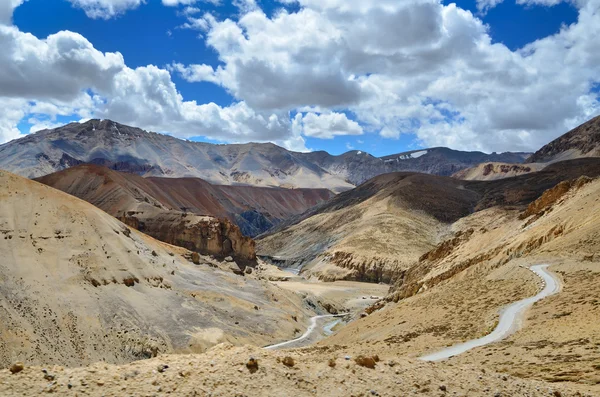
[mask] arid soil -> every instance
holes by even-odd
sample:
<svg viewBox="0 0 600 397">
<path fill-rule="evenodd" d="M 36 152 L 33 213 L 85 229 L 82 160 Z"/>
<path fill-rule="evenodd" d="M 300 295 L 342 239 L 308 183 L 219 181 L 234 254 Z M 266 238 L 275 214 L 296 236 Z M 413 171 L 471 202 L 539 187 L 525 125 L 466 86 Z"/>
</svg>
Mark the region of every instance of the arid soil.
<svg viewBox="0 0 600 397">
<path fill-rule="evenodd" d="M 534 295 L 542 288 L 540 280 L 522 266 L 550 262 L 550 270 L 559 275 L 563 286 L 559 293 L 536 303 L 528 313 L 521 329 L 504 341 L 472 350 L 435 366 L 475 365 L 524 378 L 542 380 L 557 384 L 566 384 L 590 395 L 600 395 L 600 324 L 597 320 L 600 308 L 600 267 L 597 254 L 600 250 L 600 181 L 580 178 L 566 190 L 559 186 L 546 193 L 526 211 L 510 211 L 494 208 L 476 213 L 452 225 L 456 235 L 422 258 L 421 262 L 398 282 L 384 307 L 365 318 L 356 321 L 343 328 L 335 335 L 321 342 L 325 346 L 356 344 L 372 348 L 376 353 L 391 352 L 399 356 L 417 357 L 447 346 L 483 336 L 495 327 L 500 307 L 517 300 Z"/>
<path fill-rule="evenodd" d="M 124 395 L 140 396 L 157 395 L 207 396 L 443 396 L 450 395 L 479 396 L 583 396 L 579 392 L 566 385 L 530 381 L 488 371 L 478 366 L 442 366 L 399 357 L 389 353 L 379 355 L 373 361 L 371 348 L 349 348 L 336 346 L 289 351 L 268 351 L 254 347 L 237 347 L 220 345 L 201 355 L 169 355 L 117 367 L 112 365 L 98 364 L 84 368 L 40 367 L 26 367 L 23 371 L 13 375 L 7 370 L 0 371 L 0 394 L 25 396 L 52 393 L 63 395 L 119 396 Z"/>
<path fill-rule="evenodd" d="M 235 274 L 231 269 L 237 265 L 200 256 L 195 257 L 187 250 L 161 243 L 132 229 L 88 203 L 36 182 L 2 171 L 0 175 L 0 329 L 0 365 L 5 368 L 17 360 L 32 364 L 57 364 L 75 366 L 101 361 L 122 363 L 170 352 L 201 352 L 221 342 L 267 344 L 297 336 L 312 315 L 327 312 L 316 302 L 309 302 L 296 294 L 279 288 L 265 280 Z"/>
<path fill-rule="evenodd" d="M 355 227 L 333 243 L 373 256 L 385 249 L 377 245 L 368 252 L 375 239 L 404 250 L 421 241 L 421 252 L 405 251 L 412 255 L 395 274 L 390 294 L 384 297 L 385 285 L 345 282 L 319 283 L 314 281 L 348 270 L 351 277 L 387 274 L 376 267 L 308 266 L 309 281 L 262 263 L 244 278 L 227 271 L 226 265 L 204 257 L 202 266 L 193 265 L 186 257 L 187 251 L 159 243 L 132 230 L 97 209 L 54 190 L 6 173 L 2 174 L 1 253 L 13 266 L 7 270 L 0 265 L 1 308 L 14 318 L 1 329 L 5 367 L 24 360 L 25 369 L 12 375 L 9 369 L 0 371 L 0 395 L 33 395 L 43 392 L 95 395 L 228 395 L 437 396 L 600 396 L 600 179 L 595 178 L 598 163 L 590 159 L 552 165 L 540 173 L 487 182 L 464 182 L 443 178 L 435 185 L 450 201 L 437 201 L 428 179 L 392 176 L 333 199 L 310 217 L 266 240 L 281 250 L 327 242 L 322 231 L 335 235 L 345 221 Z M 417 358 L 444 347 L 486 335 L 495 327 L 501 307 L 542 290 L 541 280 L 525 267 L 546 262 L 561 281 L 561 292 L 538 302 L 527 312 L 519 330 L 501 342 L 477 348 L 440 363 L 423 362 Z M 266 351 L 260 347 L 301 335 L 313 314 L 344 309 L 356 311 L 355 319 L 315 346 L 287 351 Z M 81 368 L 76 366 L 102 360 L 101 354 L 121 354 L 130 350 L 129 334 L 158 336 L 133 355 L 106 359 L 113 364 L 99 363 Z M 91 258 L 78 267 L 67 266 L 71 254 L 88 250 Z M 77 311 L 76 332 L 61 324 L 68 310 Z M 171 355 L 162 352 L 202 352 L 222 341 L 239 345 L 221 344 L 203 354 Z M 128 324 L 117 331 L 118 338 L 105 331 L 106 324 Z M 52 354 L 59 356 L 69 369 L 48 365 Z M 86 335 L 76 350 L 67 344 L 79 333 Z M 299 234 L 284 234 L 297 226 L 310 237 L 299 242 Z M 349 239 L 350 231 L 360 237 L 358 226 L 365 228 L 364 241 Z M 158 345 L 157 358 L 123 364 L 151 354 Z M 375 234 L 391 219 L 395 222 L 383 236 Z M 21 313 L 23 298 L 36 299 Z M 43 216 L 27 208 L 43 205 Z M 137 246 L 144 255 L 137 260 Z M 298 258 L 279 257 L 281 262 Z M 57 348 L 48 342 L 58 340 Z"/>
</svg>

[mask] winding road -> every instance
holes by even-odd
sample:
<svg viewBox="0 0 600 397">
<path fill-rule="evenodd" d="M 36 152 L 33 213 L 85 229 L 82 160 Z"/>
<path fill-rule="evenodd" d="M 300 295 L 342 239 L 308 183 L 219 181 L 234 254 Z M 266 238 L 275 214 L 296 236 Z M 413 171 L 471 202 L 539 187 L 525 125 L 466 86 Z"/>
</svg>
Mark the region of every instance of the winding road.
<svg viewBox="0 0 600 397">
<path fill-rule="evenodd" d="M 350 313 L 342 313 L 344 314 L 328 315 L 321 315 L 312 317 L 310 325 L 304 334 L 301 336 L 292 340 L 287 341 L 272 345 L 264 347 L 264 348 L 269 350 L 276 349 L 288 346 L 292 344 L 296 344 L 312 336 L 312 334 L 316 332 L 317 328 L 317 324 L 318 320 L 326 318 L 331 318 L 335 317 L 340 318 L 349 314 Z"/>
<path fill-rule="evenodd" d="M 547 297 L 558 293 L 560 288 L 560 283 L 556 276 L 547 270 L 548 264 L 531 266 L 530 270 L 540 277 L 544 283 L 544 289 L 536 295 L 532 297 L 521 300 L 507 306 L 502 310 L 497 327 L 489 334 L 481 338 L 455 345 L 437 352 L 420 357 L 419 359 L 425 361 L 441 361 L 460 354 L 477 347 L 482 346 L 496 342 L 505 338 L 517 331 L 520 327 L 522 323 L 522 318 L 525 311 L 536 302 Z"/>
</svg>

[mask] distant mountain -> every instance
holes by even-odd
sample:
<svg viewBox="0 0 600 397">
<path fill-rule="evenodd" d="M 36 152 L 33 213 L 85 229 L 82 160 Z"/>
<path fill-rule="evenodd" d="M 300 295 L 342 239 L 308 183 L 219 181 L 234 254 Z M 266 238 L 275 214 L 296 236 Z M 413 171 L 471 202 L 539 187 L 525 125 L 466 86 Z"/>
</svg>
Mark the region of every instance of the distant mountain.
<svg viewBox="0 0 600 397">
<path fill-rule="evenodd" d="M 585 157 L 600 157 L 600 116 L 598 116 L 572 130 L 546 145 L 539 150 L 527 159 L 527 163 L 545 163 Z"/>
<path fill-rule="evenodd" d="M 225 186 L 213 185 L 199 178 L 159 178 L 155 177 L 143 178 L 137 175 L 119 172 L 95 165 L 83 164 L 36 179 L 38 181 L 89 202 L 116 217 L 131 216 L 141 219 L 165 212 L 190 213 L 228 219 L 238 225 L 244 235 L 253 237 L 268 230 L 282 221 L 299 214 L 332 198 L 335 194 L 325 189 L 290 189 L 244 186 Z"/>
<path fill-rule="evenodd" d="M 456 172 L 452 176 L 458 179 L 471 180 L 492 180 L 512 177 L 540 170 L 555 162 L 591 157 L 600 157 L 600 115 L 572 130 L 546 145 L 526 159 L 525 163 L 519 162 L 484 162 L 469 168 Z"/>
<path fill-rule="evenodd" d="M 336 157 L 323 151 L 308 153 L 292 152 L 270 143 L 262 144 L 253 143 L 228 145 L 219 145 L 181 140 L 167 135 L 153 133 L 107 120 L 91 120 L 84 123 L 73 123 L 51 130 L 44 130 L 0 146 L 0 168 L 31 178 L 39 177 L 83 163 L 90 163 L 105 166 L 114 170 L 132 173 L 147 177 L 199 177 L 213 184 L 308 188 L 325 188 L 337 192 L 348 190 L 378 175 L 400 171 L 409 171 L 448 175 L 483 162 L 490 161 L 516 163 L 524 161 L 528 154 L 524 153 L 487 154 L 480 152 L 464 152 L 443 148 L 436 148 L 406 152 L 380 158 L 361 151 L 351 151 Z"/>
<path fill-rule="evenodd" d="M 476 166 L 458 171 L 452 175 L 453 178 L 465 180 L 494 180 L 513 177 L 529 173 L 538 171 L 544 168 L 548 164 L 538 163 L 519 164 L 497 163 L 489 162 L 491 163 L 482 163 Z"/>
<path fill-rule="evenodd" d="M 486 181 L 468 181 L 419 173 L 400 172 L 378 176 L 351 190 L 337 195 L 329 201 L 283 223 L 257 240 L 257 256 L 279 266 L 301 271 L 305 275 L 328 281 L 341 279 L 374 282 L 390 282 L 400 277 L 418 261 L 420 257 L 439 242 L 440 235 L 448 232 L 448 226 L 467 215 L 497 206 L 512 209 L 524 209 L 546 191 L 561 182 L 577 179 L 583 175 L 593 178 L 600 176 L 600 158 L 583 158 L 551 164 L 542 170 L 510 178 Z"/>
</svg>

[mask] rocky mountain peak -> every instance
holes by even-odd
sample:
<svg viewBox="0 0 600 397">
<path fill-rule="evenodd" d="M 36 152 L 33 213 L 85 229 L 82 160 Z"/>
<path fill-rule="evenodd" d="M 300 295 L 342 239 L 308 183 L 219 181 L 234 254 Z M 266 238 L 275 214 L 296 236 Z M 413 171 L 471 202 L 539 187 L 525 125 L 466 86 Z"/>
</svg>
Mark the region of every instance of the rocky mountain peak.
<svg viewBox="0 0 600 397">
<path fill-rule="evenodd" d="M 594 118 L 570 131 L 553 141 L 543 147 L 526 160 L 529 163 L 538 163 L 551 162 L 570 159 L 580 157 L 596 157 L 600 156 L 600 115 Z"/>
</svg>

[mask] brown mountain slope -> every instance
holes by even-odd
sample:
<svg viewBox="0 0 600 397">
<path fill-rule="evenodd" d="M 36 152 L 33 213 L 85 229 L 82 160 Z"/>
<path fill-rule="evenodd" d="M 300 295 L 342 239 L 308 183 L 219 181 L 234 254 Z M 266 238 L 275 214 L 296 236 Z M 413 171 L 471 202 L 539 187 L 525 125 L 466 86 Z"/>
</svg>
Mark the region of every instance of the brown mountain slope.
<svg viewBox="0 0 600 397">
<path fill-rule="evenodd" d="M 591 158 L 574 160 L 554 164 L 539 172 L 495 181 L 462 181 L 451 178 L 419 174 L 401 173 L 389 174 L 377 177 L 350 191 L 342 193 L 323 205 L 286 224 L 276 232 L 257 241 L 257 254 L 281 266 L 297 268 L 322 279 L 355 279 L 367 281 L 388 282 L 402 276 L 425 253 L 435 246 L 449 231 L 449 225 L 473 212 L 496 206 L 523 208 L 559 182 L 583 175 L 600 176 L 600 159 Z"/>
<path fill-rule="evenodd" d="M 333 193 L 325 189 L 291 189 L 242 186 L 217 186 L 197 178 L 145 178 L 132 174 L 117 172 L 104 167 L 85 164 L 39 178 L 38 181 L 76 196 L 93 204 L 114 216 L 121 216 L 128 212 L 148 212 L 153 213 L 157 210 L 172 210 L 229 219 L 238 225 L 245 235 L 253 236 L 263 232 L 290 216 L 301 214 L 308 209 L 333 197 Z"/>
<path fill-rule="evenodd" d="M 544 168 L 546 164 L 533 163 L 522 165 L 524 164 L 492 163 L 483 163 L 473 167 L 462 170 L 452 175 L 453 178 L 465 180 L 494 180 L 513 177 L 529 173 L 538 171 Z"/>
<path fill-rule="evenodd" d="M 222 265 L 201 257 L 197 266 L 184 257 L 190 255 L 188 251 L 161 243 L 137 231 L 128 229 L 124 224 L 88 203 L 42 184 L 0 170 L 0 328 L 0 366 L 5 367 L 16 361 L 44 364 L 81 365 L 99 361 L 122 363 L 166 352 L 197 352 L 222 341 L 264 344 L 294 336 L 299 324 L 291 316 L 305 324 L 309 313 L 298 298 L 277 288 L 247 277 L 241 277 L 215 267 Z"/>
<path fill-rule="evenodd" d="M 490 332 L 497 324 L 499 312 L 504 305 L 536 294 L 543 286 L 539 279 L 522 266 L 547 263 L 563 284 L 560 292 L 535 304 L 525 315 L 521 330 L 500 342 L 475 349 L 453 358 L 439 366 L 474 365 L 524 378 L 533 378 L 576 387 L 585 395 L 600 395 L 600 373 L 598 369 L 598 347 L 600 343 L 600 324 L 597 320 L 600 309 L 600 180 L 581 177 L 552 187 L 524 210 L 496 207 L 477 212 L 453 223 L 451 236 L 425 255 L 399 280 L 391 297 L 400 301 L 387 303 L 384 308 L 343 328 L 321 344 L 329 346 L 352 344 L 373 348 L 374 353 L 414 357 L 441 349 L 449 345 L 480 337 Z"/>
<path fill-rule="evenodd" d="M 268 258 L 274 263 L 288 267 L 301 268 L 313 275 L 325 280 L 346 279 L 380 282 L 389 282 L 406 270 L 409 264 L 435 245 L 445 223 L 454 221 L 469 214 L 477 203 L 478 194 L 463 188 L 463 183 L 454 179 L 423 174 L 396 173 L 379 176 L 350 191 L 340 194 L 316 210 L 309 211 L 300 222 L 258 241 L 258 254 Z"/>
<path fill-rule="evenodd" d="M 598 116 L 572 130 L 546 145 L 539 150 L 526 160 L 527 163 L 543 163 L 552 162 L 583 157 L 600 157 L 600 116 Z"/>
<path fill-rule="evenodd" d="M 581 158 L 592 157 L 600 157 L 600 115 L 572 130 L 546 145 L 528 158 L 524 164 L 518 163 L 499 163 L 491 162 L 481 163 L 472 167 L 460 170 L 452 175 L 454 178 L 466 180 L 493 180 L 512 177 L 541 170 L 550 163 Z"/>
</svg>

